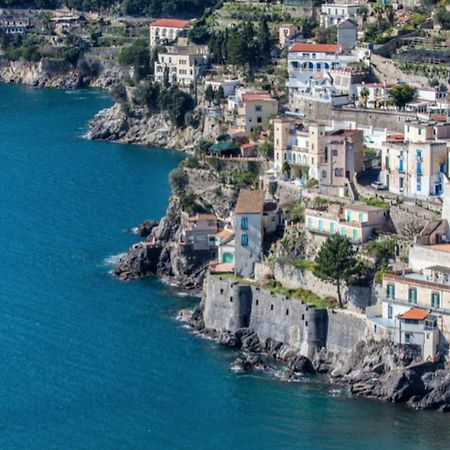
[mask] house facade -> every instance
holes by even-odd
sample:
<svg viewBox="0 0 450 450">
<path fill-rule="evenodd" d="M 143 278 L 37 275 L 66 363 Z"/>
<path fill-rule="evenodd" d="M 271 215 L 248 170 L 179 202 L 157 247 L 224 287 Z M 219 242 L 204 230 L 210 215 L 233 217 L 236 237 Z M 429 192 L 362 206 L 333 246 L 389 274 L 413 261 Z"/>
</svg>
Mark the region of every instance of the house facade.
<svg viewBox="0 0 450 450">
<path fill-rule="evenodd" d="M 259 91 L 250 91 L 237 89 L 235 96 L 228 98 L 228 113 L 234 121 L 237 129 L 235 130 L 247 135 L 256 129 L 262 126 L 265 120 L 278 114 L 278 101 L 272 97 L 269 92 Z"/>
<path fill-rule="evenodd" d="M 353 244 L 361 244 L 367 241 L 372 237 L 374 230 L 379 229 L 383 229 L 388 218 L 388 210 L 358 203 L 355 203 L 342 208 L 338 205 L 331 205 L 326 208 L 318 209 L 307 209 L 305 212 L 305 227 L 308 232 L 326 237 L 331 236 L 337 233 L 348 238 Z"/>
<path fill-rule="evenodd" d="M 150 24 L 150 46 L 152 47 L 172 42 L 174 42 L 183 30 L 186 30 L 190 24 L 190 20 L 170 19 L 162 18 L 154 21 Z"/>
<path fill-rule="evenodd" d="M 253 274 L 255 263 L 259 261 L 261 256 L 264 232 L 263 229 L 263 219 L 265 194 L 263 190 L 249 190 L 241 189 L 235 211 L 234 219 L 235 245 L 234 268 L 236 275 L 247 278 Z"/>
<path fill-rule="evenodd" d="M 170 83 L 178 84 L 184 87 L 188 87 L 195 84 L 199 77 L 203 75 L 208 64 L 209 58 L 208 46 L 186 45 L 188 46 L 171 46 L 166 48 L 166 51 L 158 54 L 158 60 L 155 65 L 154 72 L 155 81 L 162 83 L 164 81 L 165 73 L 168 73 Z"/>
<path fill-rule="evenodd" d="M 348 184 L 354 180 L 356 174 L 363 170 L 364 148 L 364 134 L 362 130 L 349 130 L 341 129 L 327 134 L 326 136 L 324 152 L 319 165 L 319 185 L 335 189 L 338 196 L 345 196 L 347 193 Z"/>
<path fill-rule="evenodd" d="M 381 303 L 377 312 L 373 309 L 368 311 L 368 318 L 372 323 L 375 337 L 382 338 L 388 338 L 398 343 L 415 345 L 422 348 L 424 359 L 433 358 L 439 352 L 448 354 L 448 341 L 450 337 L 450 284 L 449 279 L 450 269 L 442 266 L 432 266 L 420 272 L 409 272 L 401 274 L 384 274 L 382 290 L 383 294 Z"/>
<path fill-rule="evenodd" d="M 182 231 L 180 237 L 180 244 L 192 246 L 193 250 L 197 251 L 214 249 L 216 246 L 216 236 L 218 232 L 219 226 L 217 217 L 213 214 L 197 214 L 189 218 L 183 217 Z"/>
<path fill-rule="evenodd" d="M 438 196 L 442 194 L 444 181 L 448 166 L 448 151 L 446 142 L 438 139 L 447 132 L 447 127 L 416 121 L 407 123 L 403 140 L 397 139 L 383 143 L 382 152 L 382 168 L 380 176 L 380 180 L 391 192 L 408 197 L 425 199 L 431 196 Z"/>
<path fill-rule="evenodd" d="M 326 3 L 321 5 L 320 20 L 320 26 L 323 28 L 328 28 L 334 26 L 338 26 L 342 22 L 350 18 L 356 19 L 359 7 L 359 5 L 354 3 L 352 4 L 342 3 Z"/>
</svg>

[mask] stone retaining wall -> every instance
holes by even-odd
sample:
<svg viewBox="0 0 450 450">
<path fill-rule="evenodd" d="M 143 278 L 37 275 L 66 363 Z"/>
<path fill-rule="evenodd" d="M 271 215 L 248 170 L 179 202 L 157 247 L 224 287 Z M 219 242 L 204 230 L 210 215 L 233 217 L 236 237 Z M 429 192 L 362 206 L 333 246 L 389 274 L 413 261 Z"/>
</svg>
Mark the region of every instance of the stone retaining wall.
<svg viewBox="0 0 450 450">
<path fill-rule="evenodd" d="M 348 312 L 314 308 L 297 299 L 290 299 L 278 294 L 273 294 L 268 290 L 240 283 L 231 279 L 208 275 L 205 284 L 205 293 L 203 301 L 204 309 L 203 315 L 206 328 L 210 329 L 235 331 L 240 328 L 247 327 L 252 328 L 263 341 L 269 338 L 288 344 L 297 349 L 305 356 L 311 358 L 322 348 L 326 348 L 336 352 L 347 352 L 367 336 L 366 320 L 363 315 Z"/>
</svg>

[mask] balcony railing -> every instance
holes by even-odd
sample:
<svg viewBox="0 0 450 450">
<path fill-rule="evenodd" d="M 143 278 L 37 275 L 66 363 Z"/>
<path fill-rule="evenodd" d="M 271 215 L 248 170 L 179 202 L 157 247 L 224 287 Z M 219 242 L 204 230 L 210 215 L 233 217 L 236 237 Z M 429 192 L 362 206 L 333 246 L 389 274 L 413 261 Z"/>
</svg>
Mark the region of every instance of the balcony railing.
<svg viewBox="0 0 450 450">
<path fill-rule="evenodd" d="M 430 303 L 426 304 L 422 303 L 418 301 L 414 303 L 407 301 L 409 300 L 388 297 L 386 296 L 383 300 L 388 302 L 394 304 L 410 307 L 420 308 L 426 310 L 428 310 L 434 313 L 441 314 L 450 315 L 450 309 L 444 308 L 438 308 L 432 307 Z"/>
</svg>

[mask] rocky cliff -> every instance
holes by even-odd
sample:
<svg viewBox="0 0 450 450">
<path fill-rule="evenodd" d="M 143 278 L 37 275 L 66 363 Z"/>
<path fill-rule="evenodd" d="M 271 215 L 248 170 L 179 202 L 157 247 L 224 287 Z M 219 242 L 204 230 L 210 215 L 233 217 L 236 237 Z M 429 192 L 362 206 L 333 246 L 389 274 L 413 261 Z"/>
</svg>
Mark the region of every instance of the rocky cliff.
<svg viewBox="0 0 450 450">
<path fill-rule="evenodd" d="M 180 244 L 180 237 L 182 230 L 181 220 L 182 214 L 181 195 L 172 195 L 165 215 L 158 225 L 152 229 L 146 241 L 132 247 L 118 262 L 114 270 L 114 275 L 122 279 L 136 279 L 145 277 L 152 273 L 180 286 L 186 288 L 197 288 L 201 286 L 207 265 L 213 255 L 208 251 L 195 251 L 189 246 Z M 231 209 L 235 205 L 237 195 L 235 189 L 223 185 L 220 180 L 220 174 L 207 165 L 196 168 L 181 167 L 186 177 L 186 182 L 184 188 L 185 194 L 192 194 L 196 200 L 196 206 L 202 210 L 215 213 L 219 217 L 228 217 Z M 149 253 L 148 248 L 154 249 Z"/>
<path fill-rule="evenodd" d="M 125 75 L 125 71 L 119 66 L 111 62 L 101 62 L 88 56 L 83 56 L 78 62 L 76 67 L 62 61 L 45 58 L 38 62 L 29 62 L 24 60 L 12 61 L 5 59 L 0 59 L 0 80 L 9 83 L 13 83 L 24 84 L 42 88 L 47 87 L 70 89 L 74 89 L 88 86 L 93 87 L 106 88 L 122 80 Z"/>
<path fill-rule="evenodd" d="M 178 149 L 179 150 L 192 149 L 196 142 L 204 136 L 201 128 L 195 129 L 191 127 L 180 129 L 173 126 L 164 114 L 147 115 L 143 109 L 133 109 L 132 113 L 125 113 L 120 104 L 117 103 L 112 107 L 99 112 L 90 122 L 90 129 L 86 137 L 89 139 L 96 139 L 116 141 L 127 143 L 131 143 Z"/>
</svg>

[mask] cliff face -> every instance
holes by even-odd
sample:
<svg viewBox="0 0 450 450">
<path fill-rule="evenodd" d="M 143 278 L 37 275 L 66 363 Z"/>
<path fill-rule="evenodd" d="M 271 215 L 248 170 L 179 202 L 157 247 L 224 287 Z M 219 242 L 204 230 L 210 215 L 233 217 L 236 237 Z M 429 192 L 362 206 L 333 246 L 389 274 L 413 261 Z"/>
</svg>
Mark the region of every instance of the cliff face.
<svg viewBox="0 0 450 450">
<path fill-rule="evenodd" d="M 141 278 L 153 273 L 178 285 L 185 288 L 197 288 L 201 286 L 208 262 L 212 259 L 210 251 L 193 251 L 191 247 L 180 244 L 180 236 L 182 231 L 181 222 L 182 209 L 179 196 L 173 195 L 170 201 L 165 215 L 158 225 L 151 232 L 146 241 L 129 249 L 127 253 L 120 259 L 114 270 L 115 275 L 122 279 L 134 279 Z M 224 187 L 219 181 L 219 174 L 213 170 L 206 168 L 184 168 L 187 179 L 185 187 L 186 192 L 193 193 L 197 200 L 197 204 L 205 210 L 216 213 L 220 217 L 227 217 L 236 201 L 236 191 L 230 187 Z M 150 254 L 143 249 L 147 247 L 152 249 Z"/>
<path fill-rule="evenodd" d="M 157 146 L 160 147 L 175 148 L 181 150 L 192 147 L 203 136 L 202 128 L 195 129 L 191 127 L 180 129 L 174 127 L 164 114 L 156 114 L 149 117 L 143 109 L 134 109 L 131 114 L 125 114 L 122 109 L 120 104 L 115 104 L 113 107 L 99 112 L 90 122 L 90 129 L 87 135 L 87 139 L 98 139 Z"/>
<path fill-rule="evenodd" d="M 103 62 L 85 57 L 81 57 L 76 68 L 66 63 L 45 58 L 36 63 L 23 60 L 11 61 L 4 59 L 0 59 L 0 80 L 9 83 L 13 83 L 24 84 L 42 88 L 47 87 L 70 89 L 74 89 L 87 86 L 105 88 L 114 84 L 120 81 L 124 78 L 125 74 L 124 70 L 118 65 L 107 62 Z"/>
</svg>

